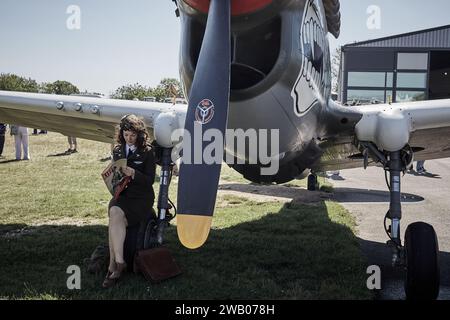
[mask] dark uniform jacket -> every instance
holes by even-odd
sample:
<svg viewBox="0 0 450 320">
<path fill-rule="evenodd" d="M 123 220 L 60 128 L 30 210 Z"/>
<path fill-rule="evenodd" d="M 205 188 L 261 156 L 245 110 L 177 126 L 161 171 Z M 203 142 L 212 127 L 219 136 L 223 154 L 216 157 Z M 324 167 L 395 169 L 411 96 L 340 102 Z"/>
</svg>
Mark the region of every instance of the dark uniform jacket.
<svg viewBox="0 0 450 320">
<path fill-rule="evenodd" d="M 156 168 L 154 152 L 151 146 L 149 145 L 146 150 L 136 149 L 132 155 L 127 160 L 127 165 L 135 170 L 135 177 L 131 180 L 126 189 L 122 194 L 129 198 L 144 198 L 149 202 L 153 203 L 155 197 L 153 187 L 152 188 L 155 178 L 155 172 Z M 122 158 L 126 158 L 126 145 L 122 146 L 119 145 L 114 148 L 113 153 L 113 160 L 116 161 Z"/>
</svg>

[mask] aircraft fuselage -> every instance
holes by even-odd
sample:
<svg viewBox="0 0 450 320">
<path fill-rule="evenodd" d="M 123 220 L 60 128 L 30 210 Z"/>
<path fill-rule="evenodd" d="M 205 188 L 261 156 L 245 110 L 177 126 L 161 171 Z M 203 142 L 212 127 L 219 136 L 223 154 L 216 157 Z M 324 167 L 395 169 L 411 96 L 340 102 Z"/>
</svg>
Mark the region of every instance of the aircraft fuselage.
<svg viewBox="0 0 450 320">
<path fill-rule="evenodd" d="M 279 169 L 277 174 L 272 176 L 264 176 L 260 174 L 261 165 L 255 164 L 231 165 L 252 182 L 283 183 L 300 176 L 321 157 L 322 152 L 319 146 L 319 141 L 328 134 L 328 122 L 325 116 L 331 92 L 330 56 L 325 11 L 321 0 L 307 0 L 299 1 L 284 0 L 272 2 L 256 12 L 231 17 L 232 35 L 230 104 L 228 118 L 228 129 L 279 129 Z M 180 75 L 188 98 L 200 50 L 206 23 L 206 14 L 180 1 L 182 32 L 180 59 Z M 248 160 L 248 155 L 234 152 L 233 157 Z"/>
</svg>

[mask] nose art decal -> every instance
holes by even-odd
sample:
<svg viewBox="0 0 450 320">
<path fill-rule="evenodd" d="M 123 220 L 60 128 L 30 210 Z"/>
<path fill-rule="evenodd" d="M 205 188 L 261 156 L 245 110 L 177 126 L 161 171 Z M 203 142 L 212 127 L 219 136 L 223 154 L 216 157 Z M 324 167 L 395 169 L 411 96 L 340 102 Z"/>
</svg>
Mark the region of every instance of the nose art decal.
<svg viewBox="0 0 450 320">
<path fill-rule="evenodd" d="M 300 33 L 300 40 L 302 53 L 302 64 L 300 72 L 294 87 L 292 90 L 291 95 L 294 101 L 294 111 L 296 115 L 300 116 L 309 110 L 321 99 L 325 99 L 331 94 L 331 75 L 329 71 L 330 58 L 328 41 L 323 19 L 325 17 L 318 0 L 308 0 L 305 6 Z"/>
</svg>

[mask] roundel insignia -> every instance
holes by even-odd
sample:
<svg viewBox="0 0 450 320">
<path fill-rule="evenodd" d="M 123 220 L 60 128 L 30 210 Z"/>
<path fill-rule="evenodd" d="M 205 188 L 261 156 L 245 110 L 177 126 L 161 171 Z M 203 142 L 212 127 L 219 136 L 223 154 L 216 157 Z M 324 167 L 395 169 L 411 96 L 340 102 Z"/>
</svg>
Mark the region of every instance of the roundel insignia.
<svg viewBox="0 0 450 320">
<path fill-rule="evenodd" d="M 214 105 L 211 100 L 207 99 L 203 99 L 198 105 L 195 110 L 195 117 L 196 121 L 202 124 L 206 124 L 210 122 L 214 116 Z"/>
</svg>

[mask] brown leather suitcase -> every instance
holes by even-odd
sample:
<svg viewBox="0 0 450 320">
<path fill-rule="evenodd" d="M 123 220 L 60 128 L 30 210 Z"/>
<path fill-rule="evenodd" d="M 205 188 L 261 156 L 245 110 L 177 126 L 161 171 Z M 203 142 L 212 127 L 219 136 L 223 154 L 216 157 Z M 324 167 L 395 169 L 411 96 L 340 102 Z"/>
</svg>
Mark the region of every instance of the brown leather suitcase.
<svg viewBox="0 0 450 320">
<path fill-rule="evenodd" d="M 142 273 L 147 280 L 153 283 L 158 283 L 181 274 L 182 272 L 169 250 L 165 246 L 142 250 L 137 251 L 134 261 L 134 273 Z"/>
</svg>

